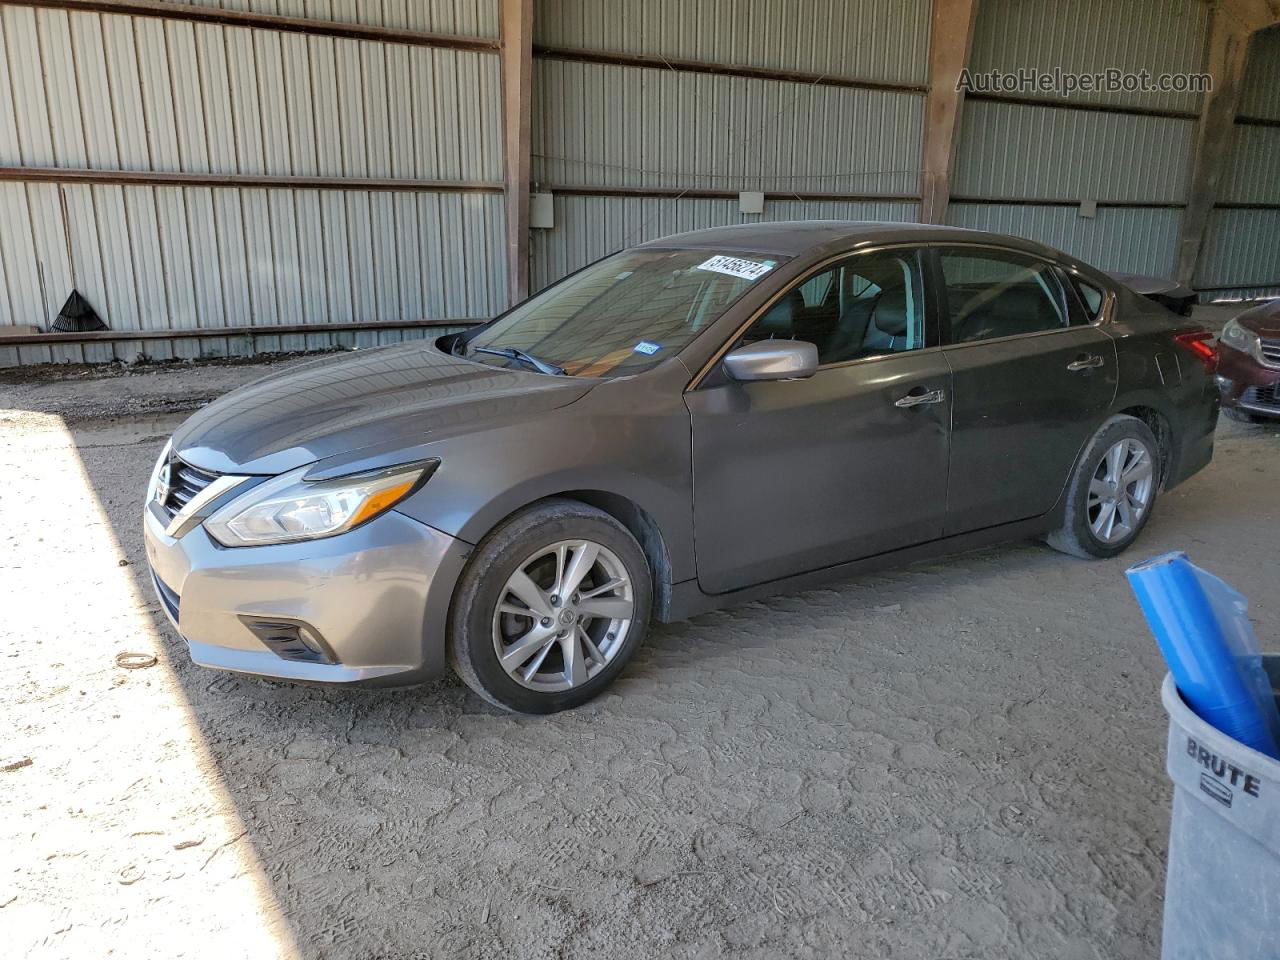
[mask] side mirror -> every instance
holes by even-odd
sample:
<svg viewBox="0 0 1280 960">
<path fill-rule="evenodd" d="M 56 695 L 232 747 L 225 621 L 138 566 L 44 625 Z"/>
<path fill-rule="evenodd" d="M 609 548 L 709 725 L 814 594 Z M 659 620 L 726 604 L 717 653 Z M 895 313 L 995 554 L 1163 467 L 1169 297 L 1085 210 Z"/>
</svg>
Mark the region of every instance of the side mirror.
<svg viewBox="0 0 1280 960">
<path fill-rule="evenodd" d="M 742 346 L 728 353 L 722 360 L 729 376 L 738 381 L 764 381 L 808 378 L 818 370 L 818 356 L 816 346 L 809 342 L 793 340 L 764 340 Z"/>
</svg>

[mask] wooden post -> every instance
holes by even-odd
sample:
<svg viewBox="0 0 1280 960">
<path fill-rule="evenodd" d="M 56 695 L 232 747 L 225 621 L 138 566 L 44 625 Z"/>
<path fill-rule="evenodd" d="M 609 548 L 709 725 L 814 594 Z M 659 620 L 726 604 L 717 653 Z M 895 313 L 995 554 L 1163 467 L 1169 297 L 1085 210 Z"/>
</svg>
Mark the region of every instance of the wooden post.
<svg viewBox="0 0 1280 960">
<path fill-rule="evenodd" d="M 1212 80 L 1212 90 L 1205 95 L 1196 130 L 1187 200 L 1180 226 L 1175 271 L 1176 279 L 1188 286 L 1192 285 L 1207 235 L 1222 176 L 1233 140 L 1233 129 L 1247 57 L 1250 29 L 1227 9 L 1219 5 L 1212 12 L 1206 69 Z"/>
<path fill-rule="evenodd" d="M 931 23 L 928 82 L 922 164 L 921 195 L 922 199 L 921 220 L 925 223 L 944 223 L 950 196 L 950 185 L 963 92 L 956 89 L 962 71 L 967 65 L 971 49 L 978 0 L 933 0 Z"/>
<path fill-rule="evenodd" d="M 500 0 L 501 62 L 503 98 L 506 230 L 506 253 L 510 302 L 515 305 L 529 296 L 528 261 L 531 148 L 532 55 L 533 0 Z"/>
</svg>

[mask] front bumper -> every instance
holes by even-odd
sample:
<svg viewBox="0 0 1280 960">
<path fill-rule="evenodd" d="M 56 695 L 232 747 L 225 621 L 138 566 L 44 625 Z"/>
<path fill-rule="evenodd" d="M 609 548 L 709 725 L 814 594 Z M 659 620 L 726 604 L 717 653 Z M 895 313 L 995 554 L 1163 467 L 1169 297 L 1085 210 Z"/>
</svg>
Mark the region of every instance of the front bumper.
<svg viewBox="0 0 1280 960">
<path fill-rule="evenodd" d="M 1220 344 L 1217 379 L 1223 406 L 1261 415 L 1280 418 L 1280 368 L 1264 365 L 1251 355 Z"/>
<path fill-rule="evenodd" d="M 393 510 L 346 534 L 307 542 L 254 547 L 224 548 L 211 539 L 200 525 L 179 538 L 166 537 L 162 521 L 149 505 L 144 512 L 144 537 L 157 595 L 175 628 L 188 643 L 193 661 L 198 665 L 282 679 L 368 685 L 403 685 L 438 676 L 445 668 L 445 634 L 449 604 L 470 546 Z M 287 657 L 273 650 L 246 624 L 277 619 L 307 624 L 323 641 L 333 662 L 311 662 Z"/>
</svg>

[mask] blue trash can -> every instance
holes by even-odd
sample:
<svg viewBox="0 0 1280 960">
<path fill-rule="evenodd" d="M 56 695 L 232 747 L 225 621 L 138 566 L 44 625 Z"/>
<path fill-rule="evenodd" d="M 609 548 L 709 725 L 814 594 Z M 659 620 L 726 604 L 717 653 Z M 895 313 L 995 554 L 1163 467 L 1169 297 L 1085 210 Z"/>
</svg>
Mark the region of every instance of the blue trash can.
<svg viewBox="0 0 1280 960">
<path fill-rule="evenodd" d="M 1280 957 L 1280 763 L 1238 742 L 1203 721 L 1184 703 L 1171 676 L 1166 676 L 1162 690 L 1163 704 L 1170 718 L 1167 771 L 1174 785 L 1163 924 L 1162 960 L 1275 960 Z M 1280 702 L 1280 655 L 1262 657 L 1274 694 Z"/>
</svg>

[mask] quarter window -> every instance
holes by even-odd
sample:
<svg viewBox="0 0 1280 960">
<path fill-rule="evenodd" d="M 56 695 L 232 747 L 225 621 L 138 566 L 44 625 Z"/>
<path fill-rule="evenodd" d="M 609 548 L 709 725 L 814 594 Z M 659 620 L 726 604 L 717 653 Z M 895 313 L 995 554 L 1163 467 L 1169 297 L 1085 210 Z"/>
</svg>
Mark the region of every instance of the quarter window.
<svg viewBox="0 0 1280 960">
<path fill-rule="evenodd" d="M 1104 296 L 1103 291 L 1077 278 L 1077 286 L 1090 320 L 1097 319 L 1102 307 Z"/>
<path fill-rule="evenodd" d="M 1062 286 L 1052 266 L 1028 257 L 997 251 L 972 251 L 952 249 L 942 251 L 941 262 L 945 286 L 951 343 L 964 343 L 1050 330 L 1069 326 L 1070 318 Z"/>
<path fill-rule="evenodd" d="M 743 344 L 770 339 L 793 339 L 814 343 L 822 365 L 918 349 L 925 345 L 925 309 L 918 258 L 915 251 L 867 253 L 852 257 L 807 278 L 786 292 L 743 336 Z"/>
</svg>

